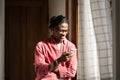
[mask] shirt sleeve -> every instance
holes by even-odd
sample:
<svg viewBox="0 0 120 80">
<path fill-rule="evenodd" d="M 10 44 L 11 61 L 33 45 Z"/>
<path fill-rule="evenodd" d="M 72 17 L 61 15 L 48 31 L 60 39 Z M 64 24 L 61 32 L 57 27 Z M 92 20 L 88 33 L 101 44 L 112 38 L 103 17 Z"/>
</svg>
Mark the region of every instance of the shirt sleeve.
<svg viewBox="0 0 120 80">
<path fill-rule="evenodd" d="M 38 44 L 35 49 L 35 55 L 34 53 L 35 57 L 35 71 L 38 76 L 41 77 L 47 74 L 48 74 L 49 70 L 48 71 L 48 66 L 49 64 L 45 62 L 45 58 L 43 54 L 42 48 L 42 44 Z"/>
<path fill-rule="evenodd" d="M 72 53 L 75 55 L 71 58 L 72 59 L 65 64 L 67 65 L 62 65 L 62 64 L 58 66 L 59 74 L 59 75 L 61 78 L 70 77 L 75 77 L 76 72 L 77 68 L 77 53 Z"/>
</svg>

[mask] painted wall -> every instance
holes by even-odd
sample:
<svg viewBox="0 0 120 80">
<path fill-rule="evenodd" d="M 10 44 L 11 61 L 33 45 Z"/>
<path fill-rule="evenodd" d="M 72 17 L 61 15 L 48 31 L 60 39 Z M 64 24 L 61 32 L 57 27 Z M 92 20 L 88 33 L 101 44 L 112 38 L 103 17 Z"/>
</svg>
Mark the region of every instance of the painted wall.
<svg viewBox="0 0 120 80">
<path fill-rule="evenodd" d="M 49 0 L 49 18 L 53 17 L 51 16 L 60 15 L 61 14 L 65 16 L 65 0 Z"/>
<path fill-rule="evenodd" d="M 4 0 L 0 0 L 0 80 L 4 80 Z"/>
</svg>

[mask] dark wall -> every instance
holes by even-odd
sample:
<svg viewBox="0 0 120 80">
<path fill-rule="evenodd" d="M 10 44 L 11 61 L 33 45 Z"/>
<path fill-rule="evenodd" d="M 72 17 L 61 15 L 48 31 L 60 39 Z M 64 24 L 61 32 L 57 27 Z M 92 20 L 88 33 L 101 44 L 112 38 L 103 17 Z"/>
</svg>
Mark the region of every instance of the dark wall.
<svg viewBox="0 0 120 80">
<path fill-rule="evenodd" d="M 116 3 L 115 8 L 116 8 L 115 13 L 115 21 L 116 19 L 115 26 L 114 25 L 115 29 L 116 33 L 115 31 L 116 37 L 116 41 L 115 39 L 116 45 L 116 69 L 115 67 L 116 71 L 116 80 L 120 80 L 120 0 L 115 0 L 115 5 Z"/>
<path fill-rule="evenodd" d="M 34 49 L 37 42 L 45 38 L 46 37 L 48 37 L 48 1 L 46 0 L 6 0 L 5 3 L 5 80 L 33 80 L 35 79 L 34 64 Z"/>
</svg>

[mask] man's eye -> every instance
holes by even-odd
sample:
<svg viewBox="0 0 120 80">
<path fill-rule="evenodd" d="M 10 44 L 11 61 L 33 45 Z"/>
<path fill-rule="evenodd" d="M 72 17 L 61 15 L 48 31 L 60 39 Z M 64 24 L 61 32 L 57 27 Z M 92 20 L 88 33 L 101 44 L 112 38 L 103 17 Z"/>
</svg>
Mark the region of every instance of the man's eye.
<svg viewBox="0 0 120 80">
<path fill-rule="evenodd" d="M 68 32 L 68 30 L 57 30 L 60 32 Z"/>
</svg>

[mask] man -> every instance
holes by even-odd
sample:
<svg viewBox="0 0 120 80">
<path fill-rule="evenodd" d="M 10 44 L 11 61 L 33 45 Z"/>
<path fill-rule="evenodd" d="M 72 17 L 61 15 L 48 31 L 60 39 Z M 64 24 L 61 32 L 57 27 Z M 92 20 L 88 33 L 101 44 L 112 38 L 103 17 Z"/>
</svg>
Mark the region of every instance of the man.
<svg viewBox="0 0 120 80">
<path fill-rule="evenodd" d="M 76 50 L 76 48 L 74 44 L 68 40 L 66 38 L 67 32 L 68 34 L 69 27 L 67 19 L 63 16 L 61 15 L 57 15 L 59 16 L 53 16 L 50 20 L 50 25 L 49 27 L 53 33 L 52 34 L 50 37 L 45 40 L 38 42 L 37 46 L 36 44 L 35 53 L 35 65 L 36 79 L 34 80 L 72 80 L 72 77 L 74 77 L 76 73 L 77 67 L 77 60 L 76 51 L 70 51 L 72 50 Z"/>
</svg>

